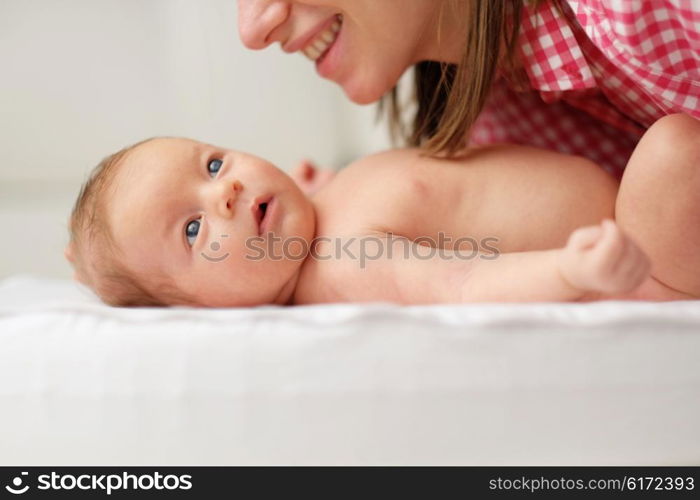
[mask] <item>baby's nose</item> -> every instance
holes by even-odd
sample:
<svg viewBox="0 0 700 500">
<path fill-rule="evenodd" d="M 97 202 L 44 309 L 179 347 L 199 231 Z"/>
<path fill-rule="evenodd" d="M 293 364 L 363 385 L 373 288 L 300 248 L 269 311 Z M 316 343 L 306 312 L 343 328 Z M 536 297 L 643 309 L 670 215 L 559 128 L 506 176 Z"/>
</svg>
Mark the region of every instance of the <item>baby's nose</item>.
<svg viewBox="0 0 700 500">
<path fill-rule="evenodd" d="M 231 217 L 235 212 L 235 202 L 238 196 L 243 189 L 243 186 L 241 182 L 237 180 L 232 181 L 231 180 L 218 182 L 216 187 L 219 191 L 215 197 L 216 206 L 215 209 L 222 217 Z"/>
</svg>

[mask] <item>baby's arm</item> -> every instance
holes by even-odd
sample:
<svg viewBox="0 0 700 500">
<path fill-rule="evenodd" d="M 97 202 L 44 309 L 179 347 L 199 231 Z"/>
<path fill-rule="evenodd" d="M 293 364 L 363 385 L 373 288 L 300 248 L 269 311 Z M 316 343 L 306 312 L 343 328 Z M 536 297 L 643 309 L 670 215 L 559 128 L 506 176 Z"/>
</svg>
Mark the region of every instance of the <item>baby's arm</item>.
<svg viewBox="0 0 700 500">
<path fill-rule="evenodd" d="M 495 300 L 500 301 L 545 301 L 578 300 L 588 296 L 623 294 L 634 290 L 649 277 L 651 265 L 648 258 L 635 242 L 631 239 L 611 220 L 606 220 L 600 225 L 581 228 L 573 232 L 564 248 L 545 251 L 504 254 L 501 263 L 490 267 L 479 262 L 465 282 L 466 288 L 465 301 Z M 509 278 L 516 282 L 521 283 L 507 283 Z"/>
<path fill-rule="evenodd" d="M 623 293 L 631 291 L 641 284 L 649 274 L 649 261 L 633 241 L 626 237 L 612 221 L 606 221 L 602 225 L 583 228 L 573 232 L 565 248 L 550 250 L 501 254 L 497 256 L 479 253 L 475 258 L 467 259 L 465 254 L 450 250 L 441 250 L 418 244 L 396 236 L 383 237 L 383 252 L 375 258 L 367 258 L 361 267 L 362 238 L 347 247 L 355 257 L 321 263 L 318 267 L 328 270 L 315 276 L 314 292 L 321 295 L 313 297 L 298 297 L 303 301 L 391 301 L 408 304 L 478 302 L 547 301 L 574 301 L 584 298 L 592 292 L 605 293 Z M 365 255 L 378 255 L 376 243 L 370 250 L 365 243 Z"/>
</svg>

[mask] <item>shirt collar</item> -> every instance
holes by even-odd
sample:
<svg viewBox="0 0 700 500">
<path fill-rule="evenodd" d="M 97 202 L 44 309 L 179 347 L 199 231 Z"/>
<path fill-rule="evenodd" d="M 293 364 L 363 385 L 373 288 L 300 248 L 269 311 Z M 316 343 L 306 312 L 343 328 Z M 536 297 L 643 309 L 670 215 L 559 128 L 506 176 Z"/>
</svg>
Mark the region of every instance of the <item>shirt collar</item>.
<svg viewBox="0 0 700 500">
<path fill-rule="evenodd" d="M 593 88 L 597 86 L 593 73 L 567 20 L 551 2 L 545 2 L 538 8 L 534 7 L 532 0 L 527 0 L 524 4 L 522 12 L 520 33 L 517 51 L 532 87 L 541 91 L 561 91 Z M 563 9 L 569 10 L 569 5 L 562 5 Z"/>
</svg>

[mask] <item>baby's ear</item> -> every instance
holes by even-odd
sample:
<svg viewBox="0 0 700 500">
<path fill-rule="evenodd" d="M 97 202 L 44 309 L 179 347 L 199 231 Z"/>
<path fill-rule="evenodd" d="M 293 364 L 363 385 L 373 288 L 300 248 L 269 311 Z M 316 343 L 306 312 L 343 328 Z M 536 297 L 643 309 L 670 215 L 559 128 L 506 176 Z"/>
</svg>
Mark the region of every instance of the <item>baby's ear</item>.
<svg viewBox="0 0 700 500">
<path fill-rule="evenodd" d="M 69 262 L 74 263 L 75 261 L 75 257 L 74 248 L 72 243 L 70 243 L 65 247 L 64 252 L 64 256 Z"/>
</svg>

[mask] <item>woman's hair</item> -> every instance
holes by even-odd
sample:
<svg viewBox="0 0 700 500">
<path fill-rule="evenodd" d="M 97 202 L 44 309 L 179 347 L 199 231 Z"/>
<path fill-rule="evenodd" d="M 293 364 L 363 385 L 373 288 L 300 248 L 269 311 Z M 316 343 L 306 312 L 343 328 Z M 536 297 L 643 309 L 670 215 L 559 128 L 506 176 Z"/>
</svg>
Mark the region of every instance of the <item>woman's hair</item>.
<svg viewBox="0 0 700 500">
<path fill-rule="evenodd" d="M 108 223 L 106 202 L 111 192 L 116 174 L 126 158 L 136 148 L 153 139 L 147 139 L 123 149 L 103 159 L 91 173 L 88 179 L 82 186 L 69 219 L 69 227 L 70 241 L 66 250 L 66 256 L 74 268 L 76 279 L 92 288 L 105 303 L 115 306 L 158 306 L 189 303 L 188 299 L 167 280 L 163 278 L 154 280 L 157 284 L 149 286 L 124 265 L 119 249 Z"/>
<path fill-rule="evenodd" d="M 516 68 L 514 53 L 518 37 L 523 3 L 528 0 L 448 0 L 451 16 L 464 16 L 468 23 L 465 33 L 465 48 L 459 65 L 429 61 L 419 62 L 414 69 L 415 93 L 417 108 L 410 132 L 406 133 L 397 86 L 380 101 L 380 113 L 387 110 L 393 139 L 401 136 L 410 146 L 421 146 L 432 155 L 446 153 L 452 156 L 465 146 L 469 131 L 484 107 L 498 70 L 503 70 L 517 81 L 524 77 Z M 533 0 L 535 8 L 548 0 Z M 558 6 L 557 0 L 549 0 Z"/>
</svg>

